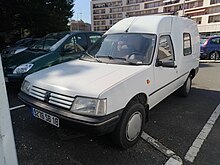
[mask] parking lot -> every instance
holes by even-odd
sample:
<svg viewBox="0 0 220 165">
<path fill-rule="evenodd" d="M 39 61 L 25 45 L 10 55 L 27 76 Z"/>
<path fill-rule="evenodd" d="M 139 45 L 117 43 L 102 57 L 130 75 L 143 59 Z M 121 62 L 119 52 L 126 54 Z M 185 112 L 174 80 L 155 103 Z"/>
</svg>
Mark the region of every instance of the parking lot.
<svg viewBox="0 0 220 165">
<path fill-rule="evenodd" d="M 220 144 L 219 140 L 220 136 L 220 121 L 218 117 L 220 109 L 218 106 L 220 103 L 220 76 L 219 78 L 220 63 L 200 63 L 200 70 L 197 76 L 193 81 L 193 87 L 190 96 L 186 98 L 179 97 L 175 94 L 173 94 L 160 103 L 150 111 L 150 119 L 144 131 L 148 135 L 153 138 L 147 141 L 143 139 L 139 141 L 137 145 L 127 150 L 120 150 L 113 145 L 108 135 L 100 137 L 91 137 L 75 132 L 74 127 L 66 123 L 57 128 L 38 119 L 33 118 L 29 109 L 22 104 L 17 98 L 18 89 L 10 86 L 7 87 L 16 145 L 19 164 L 72 164 L 77 165 L 81 164 L 86 165 L 109 164 L 122 164 L 131 165 L 138 164 L 159 165 L 168 163 L 170 157 L 160 151 L 172 151 L 182 160 L 178 163 L 188 164 L 211 165 L 219 164 L 220 160 Z M 202 138 L 197 135 L 202 133 L 207 135 Z M 148 142 L 155 139 L 155 145 Z M 157 147 L 158 141 L 162 147 Z"/>
</svg>

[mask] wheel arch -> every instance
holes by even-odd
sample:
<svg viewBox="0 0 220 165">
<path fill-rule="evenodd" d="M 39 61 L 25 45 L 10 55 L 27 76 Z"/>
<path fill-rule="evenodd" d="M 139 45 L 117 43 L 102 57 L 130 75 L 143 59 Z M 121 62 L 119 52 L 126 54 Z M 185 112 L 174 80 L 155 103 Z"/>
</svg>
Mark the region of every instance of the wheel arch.
<svg viewBox="0 0 220 165">
<path fill-rule="evenodd" d="M 193 78 L 194 78 L 196 74 L 196 70 L 194 69 L 192 69 L 189 74 L 193 80 Z"/>
<path fill-rule="evenodd" d="M 133 102 L 138 102 L 142 104 L 144 107 L 146 114 L 146 123 L 149 119 L 149 111 L 148 96 L 144 93 L 139 93 L 137 94 L 130 99 L 126 105 L 124 109 L 126 109 L 127 105 L 128 107 L 129 105 L 135 103 Z"/>
</svg>

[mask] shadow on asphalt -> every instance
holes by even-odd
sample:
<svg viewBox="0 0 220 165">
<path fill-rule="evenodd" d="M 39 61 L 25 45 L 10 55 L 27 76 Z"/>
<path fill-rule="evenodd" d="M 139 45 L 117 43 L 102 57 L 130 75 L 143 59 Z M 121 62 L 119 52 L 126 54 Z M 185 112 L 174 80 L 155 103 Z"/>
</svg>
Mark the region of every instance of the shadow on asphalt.
<svg viewBox="0 0 220 165">
<path fill-rule="evenodd" d="M 215 67 L 210 63 L 211 64 L 207 63 L 200 63 L 199 66 L 200 68 L 207 67 Z"/>
</svg>

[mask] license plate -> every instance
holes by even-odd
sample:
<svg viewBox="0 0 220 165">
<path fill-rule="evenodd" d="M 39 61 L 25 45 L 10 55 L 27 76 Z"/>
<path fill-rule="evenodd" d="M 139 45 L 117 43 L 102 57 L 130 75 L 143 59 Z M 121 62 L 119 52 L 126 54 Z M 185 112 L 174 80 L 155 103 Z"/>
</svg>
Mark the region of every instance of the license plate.
<svg viewBox="0 0 220 165">
<path fill-rule="evenodd" d="M 4 77 L 6 83 L 9 82 L 8 77 Z"/>
<path fill-rule="evenodd" d="M 59 127 L 59 118 L 56 117 L 41 111 L 34 108 L 32 108 L 32 112 L 33 116 L 42 120 L 53 125 L 57 127 Z"/>
</svg>

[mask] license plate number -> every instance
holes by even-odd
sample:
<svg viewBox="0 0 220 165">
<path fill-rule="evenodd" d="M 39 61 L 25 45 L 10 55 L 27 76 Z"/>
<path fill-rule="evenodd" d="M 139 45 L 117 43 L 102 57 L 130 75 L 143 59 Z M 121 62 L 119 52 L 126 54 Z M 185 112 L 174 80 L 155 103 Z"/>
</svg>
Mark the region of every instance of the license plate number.
<svg viewBox="0 0 220 165">
<path fill-rule="evenodd" d="M 32 112 L 33 116 L 42 120 L 53 125 L 57 127 L 59 127 L 59 118 L 56 117 L 41 111 L 34 108 L 32 108 Z"/>
</svg>

